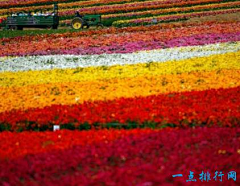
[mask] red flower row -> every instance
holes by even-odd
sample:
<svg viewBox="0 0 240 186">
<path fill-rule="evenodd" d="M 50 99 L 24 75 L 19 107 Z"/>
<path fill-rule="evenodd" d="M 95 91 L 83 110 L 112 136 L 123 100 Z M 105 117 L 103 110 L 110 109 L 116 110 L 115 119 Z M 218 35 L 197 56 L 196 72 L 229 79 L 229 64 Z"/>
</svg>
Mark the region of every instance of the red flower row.
<svg viewBox="0 0 240 186">
<path fill-rule="evenodd" d="M 31 155 L 9 161 L 1 161 L 0 166 L 0 185 L 79 185 L 136 185 L 140 186 L 153 185 L 181 185 L 185 185 L 190 171 L 194 172 L 195 186 L 204 184 L 199 179 L 199 174 L 206 171 L 211 172 L 211 179 L 214 175 L 215 171 L 222 172 L 224 175 L 221 182 L 225 185 L 240 185 L 240 180 L 228 180 L 227 173 L 231 171 L 236 171 L 238 175 L 240 169 L 239 164 L 240 146 L 239 139 L 240 128 L 198 128 L 196 129 L 166 130 L 154 131 L 144 135 L 137 136 L 128 135 L 118 140 L 112 141 L 108 143 L 104 142 L 95 143 L 83 146 L 82 145 L 63 150 L 55 150 L 44 153 Z M 218 185 L 221 183 L 219 179 L 212 179 L 207 184 Z M 72 132 L 68 135 L 68 139 L 78 138 L 78 133 Z M 181 173 L 184 176 L 180 178 L 173 178 L 172 175 Z M 53 133 L 45 133 L 50 139 Z M 34 143 L 30 139 L 26 144 L 27 145 Z M 92 138 L 98 137 L 94 135 Z"/>
<path fill-rule="evenodd" d="M 155 95 L 147 97 L 129 98 L 123 98 L 111 101 L 107 101 L 85 102 L 84 104 L 76 105 L 53 105 L 49 107 L 32 109 L 25 111 L 14 111 L 2 113 L 0 115 L 0 123 L 9 124 L 12 130 L 16 130 L 26 125 L 26 121 L 31 121 L 30 123 L 40 126 L 44 126 L 45 125 L 52 129 L 52 124 L 67 124 L 71 123 L 77 126 L 85 123 L 92 124 L 100 123 L 101 124 L 105 124 L 115 122 L 123 124 L 132 121 L 142 125 L 148 123 L 154 123 L 161 127 L 170 124 L 182 127 L 190 125 L 199 126 L 205 125 L 210 126 L 214 125 L 229 126 L 235 126 L 239 124 L 240 114 L 239 104 L 240 100 L 240 87 L 235 88 L 200 91 L 187 92 L 181 93 L 174 93 L 163 95 Z"/>
<path fill-rule="evenodd" d="M 135 129 L 133 130 L 101 130 L 77 131 L 71 132 L 73 131 L 62 130 L 54 132 L 27 132 L 27 131 L 19 133 L 4 132 L 0 133 L 0 161 L 12 159 L 30 154 L 35 154 L 52 151 L 52 150 L 61 149 L 61 150 L 72 147 L 77 145 L 81 145 L 85 146 L 86 145 L 95 144 L 101 142 L 108 143 L 117 139 L 125 137 L 129 135 L 135 135 L 135 136 L 147 134 L 154 131 L 150 129 L 142 130 Z"/>
</svg>

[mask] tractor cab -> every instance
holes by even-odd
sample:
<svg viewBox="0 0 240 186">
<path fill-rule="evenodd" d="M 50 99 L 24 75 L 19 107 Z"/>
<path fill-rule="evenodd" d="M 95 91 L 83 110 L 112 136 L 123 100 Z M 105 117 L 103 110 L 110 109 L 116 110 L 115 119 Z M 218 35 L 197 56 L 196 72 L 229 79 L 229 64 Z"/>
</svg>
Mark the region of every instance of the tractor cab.
<svg viewBox="0 0 240 186">
<path fill-rule="evenodd" d="M 84 16 L 80 15 L 80 14 L 77 10 L 75 13 L 75 17 L 79 17 L 82 18 Z"/>
</svg>

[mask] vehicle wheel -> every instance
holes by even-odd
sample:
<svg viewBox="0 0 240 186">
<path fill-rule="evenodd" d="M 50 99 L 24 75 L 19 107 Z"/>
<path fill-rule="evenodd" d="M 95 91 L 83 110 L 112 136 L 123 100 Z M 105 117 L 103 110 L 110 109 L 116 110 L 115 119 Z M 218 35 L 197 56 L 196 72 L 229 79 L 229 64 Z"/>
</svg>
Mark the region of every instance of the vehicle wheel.
<svg viewBox="0 0 240 186">
<path fill-rule="evenodd" d="M 73 19 L 71 24 L 73 29 L 78 30 L 82 28 L 83 28 L 83 20 L 81 18 L 77 17 Z"/>
<path fill-rule="evenodd" d="M 104 27 L 103 24 L 99 24 L 98 23 L 97 28 L 103 28 Z"/>
</svg>

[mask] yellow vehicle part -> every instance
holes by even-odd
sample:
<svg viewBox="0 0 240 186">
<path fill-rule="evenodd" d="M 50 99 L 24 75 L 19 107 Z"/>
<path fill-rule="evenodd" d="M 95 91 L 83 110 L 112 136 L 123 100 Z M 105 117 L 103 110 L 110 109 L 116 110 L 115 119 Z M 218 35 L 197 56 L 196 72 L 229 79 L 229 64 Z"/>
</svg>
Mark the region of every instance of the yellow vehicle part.
<svg viewBox="0 0 240 186">
<path fill-rule="evenodd" d="M 79 29 L 83 27 L 83 21 L 79 18 L 74 18 L 72 22 L 72 28 L 75 29 Z"/>
</svg>

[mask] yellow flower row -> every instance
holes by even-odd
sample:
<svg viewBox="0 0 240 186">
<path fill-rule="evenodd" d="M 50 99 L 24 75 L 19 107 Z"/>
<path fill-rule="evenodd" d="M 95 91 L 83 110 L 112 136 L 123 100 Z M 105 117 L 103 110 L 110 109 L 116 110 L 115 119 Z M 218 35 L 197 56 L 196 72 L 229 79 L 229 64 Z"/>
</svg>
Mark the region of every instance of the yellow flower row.
<svg viewBox="0 0 240 186">
<path fill-rule="evenodd" d="M 122 78 L 131 78 L 139 76 L 151 75 L 151 76 L 167 74 L 177 74 L 195 71 L 207 71 L 225 69 L 240 69 L 240 51 L 235 53 L 230 53 L 219 55 L 213 55 L 208 57 L 194 58 L 178 61 L 161 62 L 157 62 L 142 64 L 128 65 L 120 66 L 120 65 L 108 67 L 91 67 L 87 68 L 65 69 L 59 69 L 39 71 L 13 72 L 7 72 L 1 73 L 0 86 L 1 87 L 19 86 L 39 84 L 54 83 L 94 81 L 99 80 L 105 79 Z"/>
<path fill-rule="evenodd" d="M 191 72 L 189 73 L 160 75 L 156 76 L 147 74 L 147 75 L 129 78 L 131 77 L 98 80 L 94 81 L 80 82 L 73 82 L 57 83 L 37 85 L 31 85 L 20 87 L 0 88 L 0 112 L 8 111 L 13 109 L 17 109 L 40 108 L 54 104 L 70 104 L 81 103 L 85 101 L 102 100 L 111 100 L 122 97 L 128 98 L 129 97 L 144 96 L 175 92 L 191 91 L 196 90 L 201 90 L 236 87 L 240 85 L 240 70 L 228 70 L 219 70 L 207 72 L 204 71 L 200 72 Z"/>
</svg>

